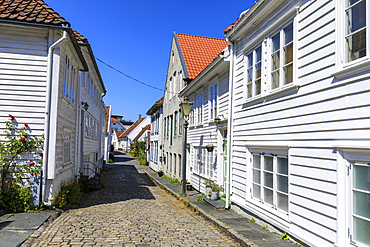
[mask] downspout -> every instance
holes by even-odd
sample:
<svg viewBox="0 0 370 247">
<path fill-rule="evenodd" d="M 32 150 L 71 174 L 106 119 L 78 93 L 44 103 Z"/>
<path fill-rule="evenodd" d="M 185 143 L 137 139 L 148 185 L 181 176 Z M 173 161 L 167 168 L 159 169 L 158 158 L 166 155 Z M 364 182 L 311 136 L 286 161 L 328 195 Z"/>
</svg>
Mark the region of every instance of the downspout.
<svg viewBox="0 0 370 247">
<path fill-rule="evenodd" d="M 43 201 L 45 205 L 50 204 L 45 202 L 45 192 L 47 176 L 47 172 L 48 172 L 47 168 L 49 164 L 48 165 L 49 153 L 49 148 L 50 126 L 50 115 L 51 101 L 52 79 L 53 67 L 52 69 L 53 63 L 53 52 L 54 48 L 67 38 L 67 32 L 65 29 L 63 32 L 63 36 L 49 47 L 48 50 L 48 62 L 47 67 L 48 71 L 47 75 L 46 92 L 46 98 L 45 121 L 44 149 L 43 162 L 44 160 L 43 167 L 43 173 L 42 196 L 42 201 Z"/>
<path fill-rule="evenodd" d="M 230 197 L 230 193 L 231 187 L 230 189 L 231 173 L 231 158 L 232 156 L 231 151 L 232 139 L 233 121 L 232 108 L 233 110 L 233 83 L 234 75 L 233 71 L 234 65 L 234 46 L 232 42 L 230 40 L 226 39 L 230 46 L 230 52 L 231 56 L 230 60 L 229 79 L 229 100 L 228 98 L 229 103 L 228 108 L 228 134 L 229 132 L 227 139 L 227 166 L 226 187 L 226 199 L 225 208 L 228 209 L 230 208 L 230 202 L 229 204 Z"/>
</svg>

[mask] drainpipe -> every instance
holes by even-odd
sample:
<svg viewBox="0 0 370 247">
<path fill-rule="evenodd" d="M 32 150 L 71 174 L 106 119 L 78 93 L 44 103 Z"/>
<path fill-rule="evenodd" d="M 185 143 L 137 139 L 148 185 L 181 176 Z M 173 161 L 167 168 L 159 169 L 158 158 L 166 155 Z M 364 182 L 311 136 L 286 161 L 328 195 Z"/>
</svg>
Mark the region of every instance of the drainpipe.
<svg viewBox="0 0 370 247">
<path fill-rule="evenodd" d="M 48 62 L 47 67 L 48 71 L 47 75 L 46 92 L 46 102 L 45 119 L 44 152 L 44 156 L 43 173 L 42 196 L 42 201 L 43 201 L 45 205 L 50 205 L 50 203 L 46 203 L 45 200 L 45 192 L 47 176 L 47 172 L 48 172 L 47 168 L 49 164 L 48 165 L 49 153 L 49 148 L 50 126 L 50 114 L 51 102 L 52 80 L 52 76 L 53 68 L 52 70 L 53 62 L 53 52 L 54 48 L 67 38 L 67 32 L 65 29 L 63 32 L 63 36 L 49 47 L 48 52 Z"/>
<path fill-rule="evenodd" d="M 228 111 L 228 125 L 227 146 L 227 166 L 226 187 L 226 201 L 225 208 L 228 209 L 230 208 L 230 202 L 229 204 L 230 197 L 230 193 L 231 187 L 230 189 L 231 173 L 231 158 L 232 156 L 231 151 L 232 139 L 233 119 L 232 111 L 233 107 L 233 81 L 234 75 L 233 70 L 234 66 L 234 54 L 235 56 L 234 46 L 232 42 L 227 39 L 228 44 L 229 43 L 230 47 L 230 51 L 231 59 L 230 57 L 229 79 L 229 97 L 228 102 L 229 100 Z"/>
</svg>

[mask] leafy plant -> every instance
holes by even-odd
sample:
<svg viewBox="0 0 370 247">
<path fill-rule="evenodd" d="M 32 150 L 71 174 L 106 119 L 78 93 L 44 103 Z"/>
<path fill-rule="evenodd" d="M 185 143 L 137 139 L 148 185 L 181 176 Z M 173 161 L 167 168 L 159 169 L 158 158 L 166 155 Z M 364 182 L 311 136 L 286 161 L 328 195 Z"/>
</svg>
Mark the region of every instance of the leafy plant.
<svg viewBox="0 0 370 247">
<path fill-rule="evenodd" d="M 74 181 L 69 181 L 69 183 L 65 184 L 62 185 L 59 194 L 58 198 L 57 207 L 62 208 L 66 208 L 64 207 L 68 204 L 76 204 L 80 201 L 82 194 L 82 187 L 83 187 L 81 182 L 77 180 L 72 180 Z"/>
<path fill-rule="evenodd" d="M 264 225 L 263 228 L 264 229 L 269 231 L 268 226 L 266 225 Z"/>
<path fill-rule="evenodd" d="M 196 200 L 197 201 L 202 201 L 205 196 L 206 195 L 202 193 Z"/>
<path fill-rule="evenodd" d="M 281 239 L 284 240 L 289 240 L 289 237 L 287 233 L 285 232 L 281 234 Z"/>
<path fill-rule="evenodd" d="M 108 163 L 113 163 L 113 161 L 114 160 L 110 159 L 109 158 Z"/>
</svg>

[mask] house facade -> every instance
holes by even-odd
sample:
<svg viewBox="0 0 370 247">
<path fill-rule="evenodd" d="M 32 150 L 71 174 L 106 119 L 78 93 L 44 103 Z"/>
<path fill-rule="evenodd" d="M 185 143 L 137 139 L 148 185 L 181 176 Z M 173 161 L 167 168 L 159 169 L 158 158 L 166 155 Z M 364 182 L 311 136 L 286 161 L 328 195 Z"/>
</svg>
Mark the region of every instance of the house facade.
<svg viewBox="0 0 370 247">
<path fill-rule="evenodd" d="M 163 144 L 162 155 L 164 163 L 163 171 L 168 176 L 174 178 L 181 179 L 182 163 L 182 154 L 183 150 L 182 142 L 183 120 L 179 105 L 181 101 L 179 97 L 179 92 L 185 87 L 203 70 L 207 67 L 227 45 L 226 40 L 193 35 L 174 33 L 172 40 L 170 56 L 167 74 L 166 87 L 163 102 L 163 131 L 162 138 Z M 189 175 L 189 167 L 187 167 L 188 173 Z"/>
<path fill-rule="evenodd" d="M 311 246 L 370 246 L 370 175 L 369 121 L 370 89 L 370 31 L 369 0 L 349 1 L 295 1 L 256 1 L 248 11 L 243 12 L 236 24 L 226 30 L 226 37 L 231 46 L 230 79 L 230 99 L 228 151 L 229 169 L 227 184 L 232 204 L 262 218 Z"/>
<path fill-rule="evenodd" d="M 107 112 L 106 106 L 104 104 L 101 97 L 106 90 L 93 54 L 92 48 L 86 38 L 74 31 L 77 40 L 88 66 L 88 71 L 81 71 L 79 76 L 80 82 L 80 96 L 78 102 L 82 105 L 81 109 L 78 113 L 78 118 L 80 123 L 79 127 L 80 137 L 81 139 L 79 147 L 80 161 L 80 173 L 87 176 L 95 176 L 96 170 L 100 170 L 103 166 L 105 145 L 105 124 Z"/>
<path fill-rule="evenodd" d="M 33 1 L 2 1 L 0 11 L 0 93 L 1 97 L 0 104 L 0 139 L 4 138 L 4 123 L 7 118 L 8 114 L 14 115 L 19 124 L 27 123 L 31 126 L 33 134 L 39 137 L 44 134 L 44 140 L 41 199 L 45 205 L 53 205 L 53 198 L 57 197 L 62 183 L 67 182 L 79 176 L 81 170 L 80 149 L 84 142 L 80 127 L 82 122 L 80 113 L 84 110 L 80 98 L 80 91 L 81 87 L 80 72 L 86 71 L 90 68 L 95 69 L 90 63 L 92 59 L 83 56 L 77 33 L 72 30 L 70 24 L 42 1 Z M 101 110 L 97 117 L 99 121 L 103 116 Z M 98 152 L 102 145 L 98 145 Z M 98 128 L 99 136 L 101 131 Z"/>
<path fill-rule="evenodd" d="M 227 158 L 226 153 L 227 144 L 226 142 L 227 134 L 229 91 L 229 48 L 227 47 L 185 88 L 180 93 L 180 99 L 187 95 L 191 101 L 194 102 L 193 108 L 189 116 L 189 126 L 187 138 L 187 143 L 190 149 L 187 158 L 188 166 L 190 171 L 188 180 L 196 190 L 204 192 L 205 188 L 204 184 L 205 180 L 209 179 L 222 186 L 226 187 Z M 214 146 L 213 150 L 207 151 L 207 146 Z"/>
<path fill-rule="evenodd" d="M 163 97 L 157 101 L 147 112 L 146 114 L 151 117 L 151 129 L 150 133 L 149 152 L 149 165 L 154 171 L 158 171 L 163 169 L 162 165 L 163 159 L 161 150 L 162 148 L 162 138 L 161 138 L 163 110 Z"/>
<path fill-rule="evenodd" d="M 104 147 L 105 145 L 104 159 L 106 163 L 108 162 L 109 158 L 109 153 L 114 150 L 111 150 L 112 137 L 111 130 L 111 114 L 112 108 L 111 106 L 107 106 L 106 108 L 107 116 L 106 114 L 105 125 L 105 142 Z"/>
<path fill-rule="evenodd" d="M 127 130 L 123 132 L 118 136 L 119 138 L 119 143 L 118 145 L 122 150 L 127 152 L 130 151 L 130 146 L 133 142 L 138 140 L 141 141 L 142 133 L 141 132 L 146 126 L 150 124 L 150 118 L 148 117 L 142 118 L 140 114 L 139 117 Z"/>
</svg>

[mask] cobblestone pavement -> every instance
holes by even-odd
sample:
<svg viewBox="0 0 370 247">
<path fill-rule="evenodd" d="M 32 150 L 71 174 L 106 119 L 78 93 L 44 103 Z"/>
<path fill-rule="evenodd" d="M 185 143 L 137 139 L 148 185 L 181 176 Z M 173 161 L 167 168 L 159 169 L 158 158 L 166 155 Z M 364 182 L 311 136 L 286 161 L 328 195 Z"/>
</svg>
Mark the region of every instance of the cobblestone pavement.
<svg viewBox="0 0 370 247">
<path fill-rule="evenodd" d="M 125 154 L 121 154 L 116 157 L 116 163 L 107 166 L 109 170 L 104 176 L 104 188 L 98 191 L 92 192 L 79 208 L 68 210 L 46 227 L 34 233 L 35 239 L 31 246 L 239 246 L 234 241 L 219 231 L 202 218 L 189 210 L 158 187 L 148 178 L 146 174 L 138 171 L 137 162 Z"/>
</svg>

